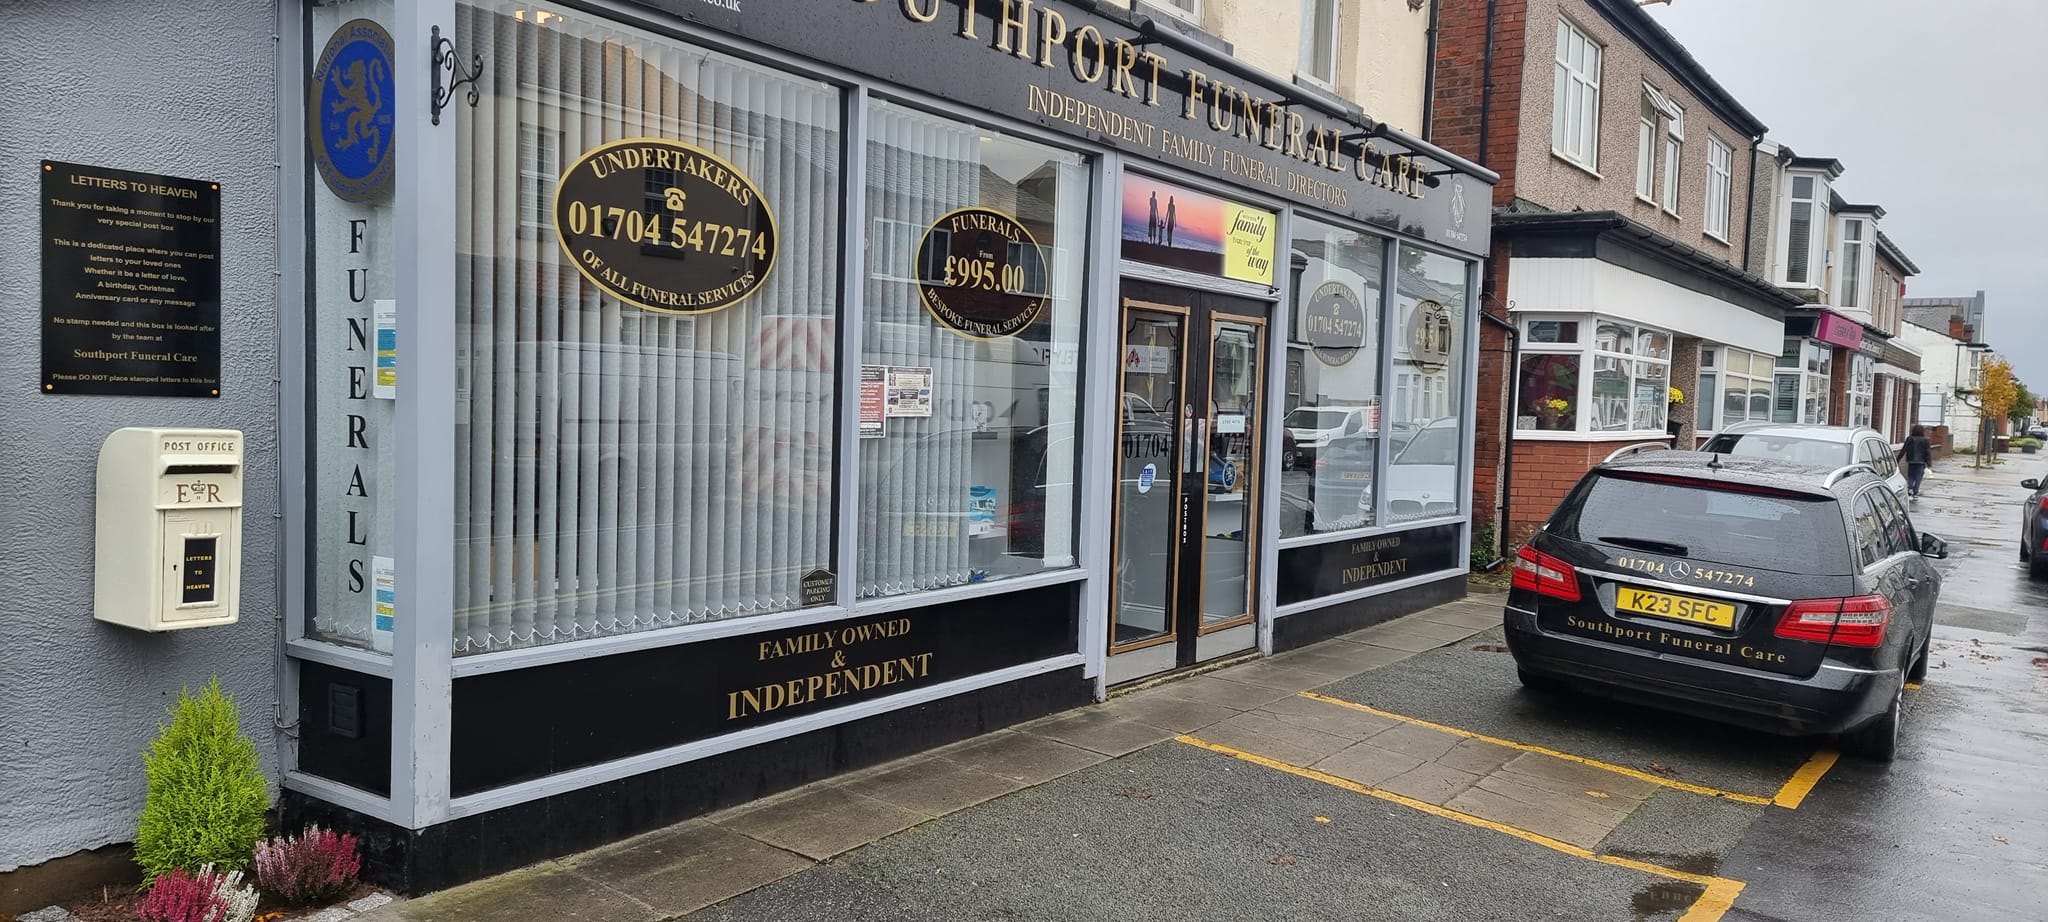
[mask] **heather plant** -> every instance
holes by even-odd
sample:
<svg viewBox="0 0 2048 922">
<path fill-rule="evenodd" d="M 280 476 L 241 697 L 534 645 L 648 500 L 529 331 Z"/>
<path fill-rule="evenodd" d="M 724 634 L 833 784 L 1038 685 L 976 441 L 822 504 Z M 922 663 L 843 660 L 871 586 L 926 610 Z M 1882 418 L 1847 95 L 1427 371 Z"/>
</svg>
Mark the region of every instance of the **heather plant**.
<svg viewBox="0 0 2048 922">
<path fill-rule="evenodd" d="M 210 864 L 203 867 L 199 879 L 203 882 L 210 882 L 213 895 L 224 910 L 220 922 L 252 922 L 259 904 L 259 894 L 256 886 L 243 884 L 244 873 L 239 870 L 228 871 L 224 875 L 215 873 Z"/>
<path fill-rule="evenodd" d="M 228 869 L 246 868 L 263 833 L 270 800 L 267 782 L 261 773 L 253 742 L 241 732 L 237 710 L 214 679 L 196 695 L 184 690 L 169 711 L 170 721 L 144 755 L 147 794 L 135 841 L 135 857 L 150 882 L 176 869 L 213 865 Z"/>
<path fill-rule="evenodd" d="M 136 913 L 141 922 L 224 922 L 227 908 L 210 881 L 201 879 L 180 868 L 176 868 L 159 875 L 144 898 L 136 907 Z"/>
<path fill-rule="evenodd" d="M 345 895 L 356 883 L 361 866 L 354 836 L 323 829 L 315 824 L 297 836 L 280 836 L 265 840 L 256 847 L 255 858 L 257 881 L 263 890 L 288 903 L 298 905 L 329 901 Z"/>
</svg>

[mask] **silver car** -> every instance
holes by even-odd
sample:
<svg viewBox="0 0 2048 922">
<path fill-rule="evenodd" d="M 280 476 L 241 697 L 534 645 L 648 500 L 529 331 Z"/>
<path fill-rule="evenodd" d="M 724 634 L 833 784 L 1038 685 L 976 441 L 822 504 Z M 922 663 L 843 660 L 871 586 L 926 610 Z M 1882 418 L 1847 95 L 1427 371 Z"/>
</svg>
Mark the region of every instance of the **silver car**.
<svg viewBox="0 0 2048 922">
<path fill-rule="evenodd" d="M 1718 433 L 1699 449 L 1703 452 L 1765 458 L 1779 458 L 1787 462 L 1836 469 L 1853 464 L 1868 464 L 1901 496 L 1908 494 L 1907 479 L 1891 443 L 1883 434 L 1869 427 L 1823 426 L 1775 423 L 1746 423 L 1732 425 Z"/>
</svg>

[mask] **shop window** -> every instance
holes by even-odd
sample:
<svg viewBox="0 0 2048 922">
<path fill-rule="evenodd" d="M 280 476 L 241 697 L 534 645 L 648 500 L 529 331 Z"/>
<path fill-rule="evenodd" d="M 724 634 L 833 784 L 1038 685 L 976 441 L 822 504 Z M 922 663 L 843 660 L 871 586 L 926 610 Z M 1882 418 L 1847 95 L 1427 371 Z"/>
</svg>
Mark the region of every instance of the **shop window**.
<svg viewBox="0 0 2048 922">
<path fill-rule="evenodd" d="M 1664 431 L 1667 424 L 1672 336 L 1667 332 L 1613 320 L 1584 320 L 1524 319 L 1524 349 L 1517 377 L 1516 428 L 1524 432 L 1594 433 Z M 1581 327 L 1593 330 L 1592 343 L 1579 344 L 1577 332 Z"/>
<path fill-rule="evenodd" d="M 1571 432 L 1578 429 L 1579 379 L 1582 358 L 1576 354 L 1525 354 L 1521 360 L 1519 379 L 1520 406 L 1517 423 L 1519 429 Z"/>
<path fill-rule="evenodd" d="M 832 86 L 586 16 L 526 21 L 510 2 L 458 7 L 456 45 L 488 61 L 476 108 L 457 107 L 456 452 L 455 651 L 465 654 L 759 615 L 829 603 L 835 544 L 836 355 L 842 184 L 836 152 L 840 146 L 840 94 Z M 663 138 L 665 162 L 639 159 L 652 148 L 616 148 L 608 170 L 593 170 L 611 141 Z M 609 245 L 606 272 L 583 271 L 567 240 L 579 251 Z M 715 184 L 674 163 L 684 160 L 734 177 Z M 573 181 L 587 183 L 561 203 L 545 187 L 556 169 L 567 198 Z M 537 246 L 518 231 L 539 225 L 548 231 Z M 733 288 L 727 277 L 758 277 L 752 288 Z M 692 271 L 720 277 L 696 287 Z"/>
<path fill-rule="evenodd" d="M 1281 534 L 1286 537 L 1341 531 L 1376 525 L 1375 490 L 1383 431 L 1380 393 L 1383 239 L 1297 215 L 1292 243 L 1296 312 L 1288 348 L 1290 368 L 1299 367 L 1298 397 L 1290 396 L 1283 422 L 1294 454 L 1283 460 Z M 1408 383 L 1410 390 L 1421 393 L 1420 376 Z"/>
<path fill-rule="evenodd" d="M 1391 308 L 1407 318 L 1404 334 L 1393 344 L 1392 361 L 1399 374 L 1411 375 L 1418 385 L 1406 399 L 1396 400 L 1389 420 L 1390 462 L 1384 478 L 1389 524 L 1461 514 L 1462 450 L 1467 424 L 1462 417 L 1467 283 L 1466 262 L 1402 245 L 1396 268 L 1396 297 Z"/>
<path fill-rule="evenodd" d="M 316 640 L 383 653 L 393 652 L 392 617 L 396 584 L 396 522 L 399 487 L 395 425 L 396 385 L 385 386 L 377 356 L 395 361 L 396 297 L 393 209 L 388 197 L 353 202 L 340 197 L 309 161 L 305 193 L 310 240 L 306 278 L 306 451 L 312 467 L 307 473 L 305 636 Z M 316 55 L 345 22 L 362 17 L 392 28 L 391 2 L 362 2 L 341 6 L 318 6 L 307 9 L 312 54 Z M 399 157 L 386 128 L 359 135 L 350 153 Z M 317 100 L 322 87 L 309 87 Z"/>
<path fill-rule="evenodd" d="M 863 419 L 859 452 L 860 504 L 857 598 L 873 598 L 1019 577 L 1075 566 L 1079 349 L 1084 279 L 1065 254 L 1084 252 L 1090 180 L 1085 160 L 1072 154 L 903 106 L 877 101 L 870 109 L 866 203 L 873 225 L 891 230 L 868 241 L 861 357 L 863 375 L 887 395 Z"/>
</svg>

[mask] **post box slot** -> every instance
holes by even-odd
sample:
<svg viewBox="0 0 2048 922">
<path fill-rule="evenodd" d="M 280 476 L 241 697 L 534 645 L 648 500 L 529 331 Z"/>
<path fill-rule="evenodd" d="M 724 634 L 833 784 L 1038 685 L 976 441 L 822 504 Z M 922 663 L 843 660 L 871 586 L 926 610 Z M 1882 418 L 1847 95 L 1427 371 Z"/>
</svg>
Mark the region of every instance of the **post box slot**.
<svg viewBox="0 0 2048 922">
<path fill-rule="evenodd" d="M 226 464 L 174 464 L 165 466 L 164 475 L 225 474 L 234 474 L 237 466 Z"/>
</svg>

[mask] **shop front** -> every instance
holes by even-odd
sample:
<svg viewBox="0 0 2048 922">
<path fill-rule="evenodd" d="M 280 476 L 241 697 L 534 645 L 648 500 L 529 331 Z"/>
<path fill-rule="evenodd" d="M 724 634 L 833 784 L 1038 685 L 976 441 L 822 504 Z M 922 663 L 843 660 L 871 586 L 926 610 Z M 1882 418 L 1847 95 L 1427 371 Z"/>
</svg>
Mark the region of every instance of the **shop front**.
<svg viewBox="0 0 2048 922">
<path fill-rule="evenodd" d="M 1172 25 L 1056 4 L 669 0 L 636 5 L 352 1 L 304 6 L 297 99 L 308 148 L 281 223 L 305 233 L 298 313 L 287 321 L 285 466 L 307 474 L 285 497 L 286 717 L 299 728 L 284 780 L 286 812 L 363 832 L 375 873 L 407 891 L 465 880 L 1098 699 L 1112 686 L 1229 656 L 1277 651 L 1462 594 L 1470 484 L 1473 261 L 1487 249 L 1491 175 L 1322 94 L 1244 70 Z"/>
</svg>

